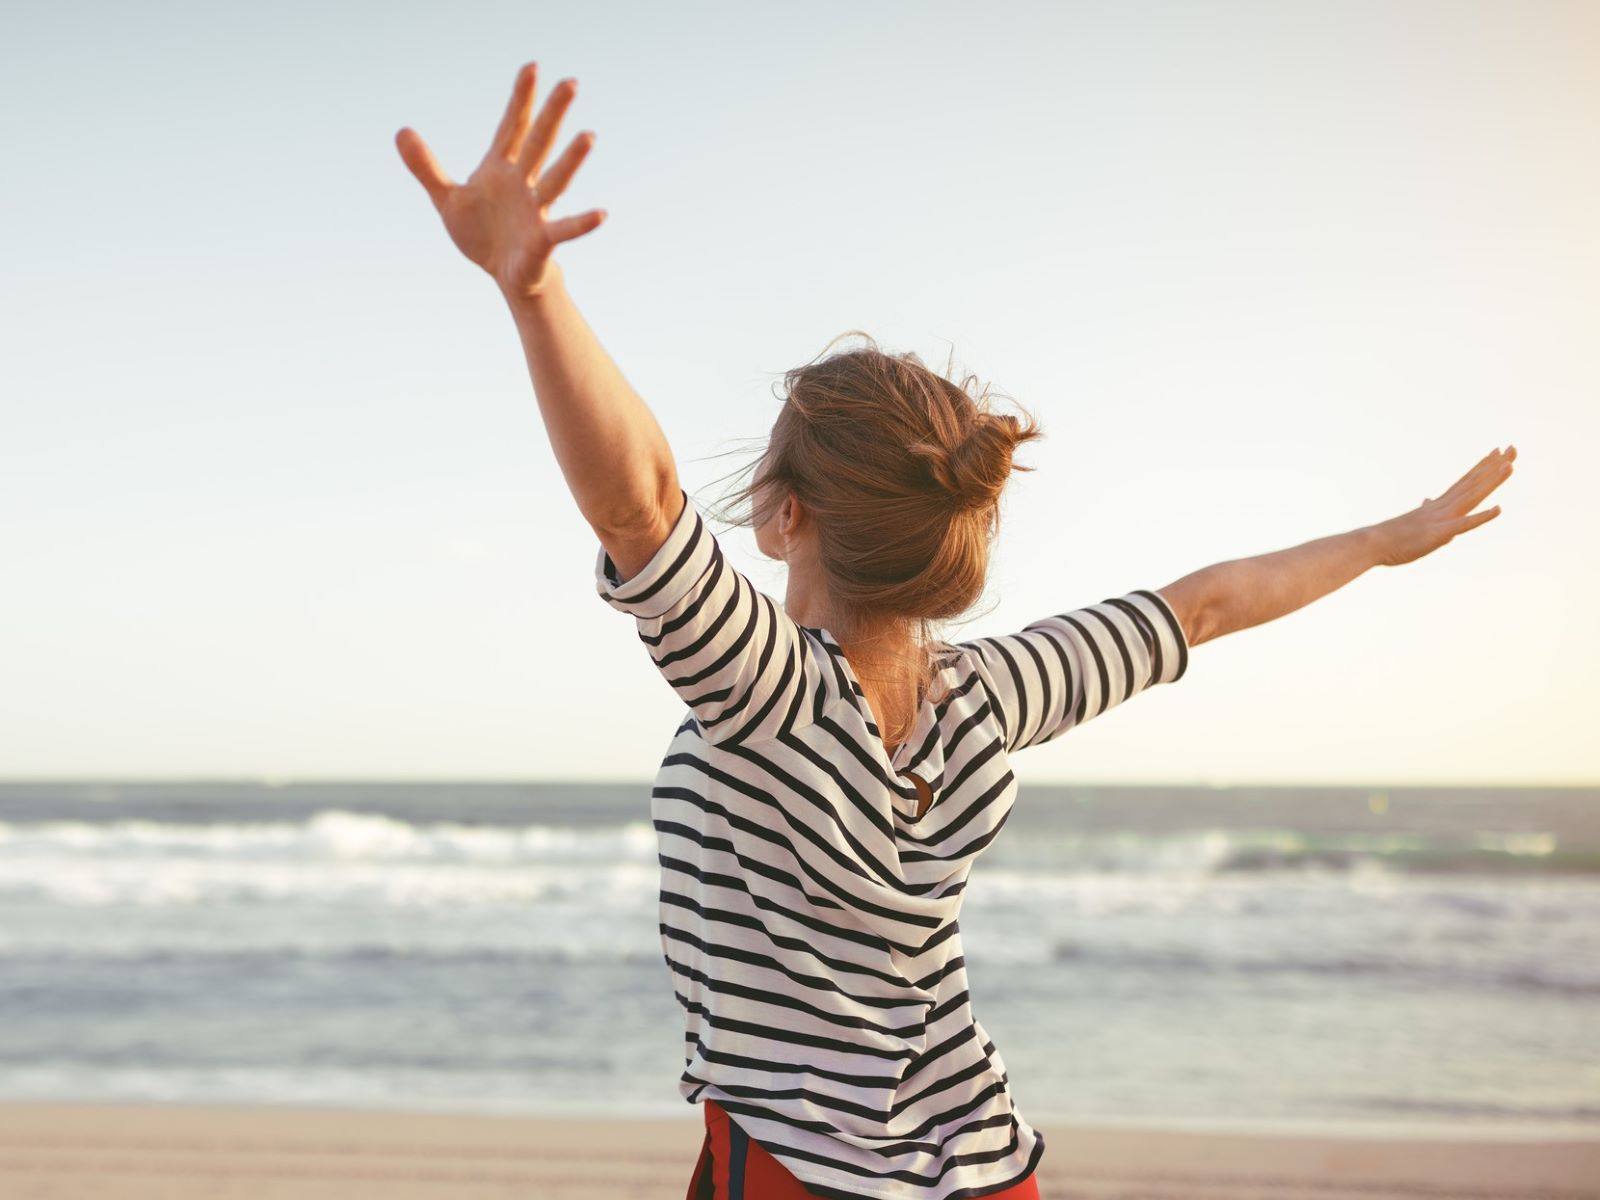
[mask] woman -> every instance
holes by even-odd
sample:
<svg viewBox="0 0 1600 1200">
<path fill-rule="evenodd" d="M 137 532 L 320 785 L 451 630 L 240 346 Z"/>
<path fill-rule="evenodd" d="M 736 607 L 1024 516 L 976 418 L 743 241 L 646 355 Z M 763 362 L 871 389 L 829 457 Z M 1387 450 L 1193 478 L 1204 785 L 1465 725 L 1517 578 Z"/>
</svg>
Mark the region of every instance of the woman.
<svg viewBox="0 0 1600 1200">
<path fill-rule="evenodd" d="M 1012 1102 L 1005 1064 L 970 1007 L 957 918 L 972 862 L 1002 829 L 1017 792 L 1007 755 L 1046 742 L 1155 684 L 1181 679 L 1194 645 L 1295 611 L 1375 566 L 1411 562 L 1498 515 L 1499 507 L 1468 516 L 1510 473 L 1515 448 L 1490 453 L 1444 494 L 1397 518 L 1279 552 L 1210 566 L 1171 583 L 1038 620 L 1015 634 L 951 644 L 934 637 L 933 623 L 965 613 L 979 597 L 1014 447 L 1040 434 L 1033 422 L 995 413 L 909 355 L 889 356 L 870 346 L 790 371 L 784 406 L 749 487 L 760 550 L 789 564 L 782 608 L 734 568 L 682 488 L 663 432 L 575 311 L 551 251 L 599 226 L 603 210 L 553 220 L 547 216 L 594 142 L 586 132 L 540 174 L 577 85 L 560 81 L 534 119 L 535 64 L 524 65 L 488 152 L 465 185 L 451 183 L 414 131 L 400 129 L 396 145 L 464 254 L 494 277 L 515 317 L 550 440 L 578 506 L 598 537 L 596 588 L 608 605 L 633 616 L 648 653 L 687 706 L 651 792 L 660 849 L 662 946 L 687 1026 L 681 1095 L 702 1105 L 708 1131 L 688 1196 L 780 1200 L 785 1197 L 1038 1197 L 1035 1174 L 1045 1143 Z"/>
</svg>

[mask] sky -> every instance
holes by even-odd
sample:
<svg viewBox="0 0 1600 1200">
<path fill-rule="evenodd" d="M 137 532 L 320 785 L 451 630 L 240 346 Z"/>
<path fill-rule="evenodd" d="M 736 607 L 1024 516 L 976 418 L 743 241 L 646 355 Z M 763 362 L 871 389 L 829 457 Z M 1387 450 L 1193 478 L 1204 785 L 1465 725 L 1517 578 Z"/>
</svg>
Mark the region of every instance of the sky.
<svg viewBox="0 0 1600 1200">
<path fill-rule="evenodd" d="M 984 602 L 951 640 L 1013 631 L 1040 617 L 1392 517 L 1439 493 L 1496 446 L 1519 450 L 1498 517 L 1409 566 L 1376 568 L 1289 616 L 1194 647 L 1186 675 L 1013 760 L 1021 782 L 1577 784 L 1600 783 L 1595 455 L 1600 439 L 1600 72 L 1600 6 L 1580 2 L 551 4 L 37 4 L 9 15 L 0 61 L 6 212 L 0 232 L 0 778 L 650 779 L 682 713 L 626 619 L 595 593 L 596 540 L 566 490 L 541 422 L 513 324 L 490 278 L 458 254 L 392 141 L 409 124 L 458 180 L 483 156 L 522 62 L 580 83 L 556 145 L 591 129 L 597 142 L 553 216 L 606 208 L 601 229 L 558 250 L 570 294 L 670 438 L 684 486 L 703 507 L 772 427 L 781 376 L 851 328 L 983 383 L 1040 418 L 1046 437 L 1019 450 Z M 759 556 L 749 531 L 713 525 L 738 566 L 781 601 L 784 566 Z"/>
</svg>

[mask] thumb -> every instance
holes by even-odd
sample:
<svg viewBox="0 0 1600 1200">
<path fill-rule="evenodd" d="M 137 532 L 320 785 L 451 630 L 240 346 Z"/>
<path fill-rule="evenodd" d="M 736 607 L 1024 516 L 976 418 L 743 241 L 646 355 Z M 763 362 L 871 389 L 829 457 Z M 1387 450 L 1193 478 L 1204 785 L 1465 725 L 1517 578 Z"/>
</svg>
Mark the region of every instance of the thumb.
<svg viewBox="0 0 1600 1200">
<path fill-rule="evenodd" d="M 395 135 L 395 143 L 404 163 L 425 189 L 436 208 L 440 207 L 454 184 L 442 169 L 423 139 L 412 129 L 404 127 Z"/>
</svg>

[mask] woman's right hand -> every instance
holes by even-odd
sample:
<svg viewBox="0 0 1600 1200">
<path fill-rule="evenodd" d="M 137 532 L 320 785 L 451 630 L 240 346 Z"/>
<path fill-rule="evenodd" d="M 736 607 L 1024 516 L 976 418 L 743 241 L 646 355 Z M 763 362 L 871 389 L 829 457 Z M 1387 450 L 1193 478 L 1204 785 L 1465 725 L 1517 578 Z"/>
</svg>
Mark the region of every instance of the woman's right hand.
<svg viewBox="0 0 1600 1200">
<path fill-rule="evenodd" d="M 426 190 L 453 241 L 465 256 L 490 274 L 510 300 L 537 295 L 558 273 L 550 269 L 554 246 L 590 232 L 606 218 L 604 210 L 596 209 L 566 219 L 547 220 L 543 211 L 561 195 L 596 138 L 592 131 L 579 134 L 544 176 L 533 182 L 553 142 L 558 124 L 577 91 L 575 79 L 561 80 L 551 91 L 536 121 L 531 116 L 537 64 L 528 62 L 518 72 L 509 104 L 487 153 L 464 185 L 455 184 L 445 175 L 422 138 L 408 126 L 399 130 L 394 141 L 404 162 Z"/>
<path fill-rule="evenodd" d="M 1426 498 L 1418 508 L 1374 526 L 1379 535 L 1380 565 L 1400 565 L 1414 561 L 1451 541 L 1457 535 L 1492 520 L 1501 510 L 1499 505 L 1479 513 L 1471 512 L 1510 476 L 1517 449 L 1512 444 L 1503 453 L 1497 449 L 1491 452 L 1437 499 Z"/>
</svg>

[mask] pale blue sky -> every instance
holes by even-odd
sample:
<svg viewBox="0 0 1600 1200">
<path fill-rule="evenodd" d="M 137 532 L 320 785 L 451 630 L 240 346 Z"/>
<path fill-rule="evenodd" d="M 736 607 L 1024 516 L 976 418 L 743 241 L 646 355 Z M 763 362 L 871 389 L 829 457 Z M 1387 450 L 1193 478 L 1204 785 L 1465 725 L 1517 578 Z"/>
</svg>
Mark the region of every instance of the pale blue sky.
<svg viewBox="0 0 1600 1200">
<path fill-rule="evenodd" d="M 1022 781 L 1591 783 L 1599 779 L 1595 542 L 1600 252 L 1600 5 L 1443 3 L 917 4 L 54 4 L 11 13 L 0 57 L 6 210 L 0 236 L 4 387 L 0 474 L 0 776 L 641 778 L 652 775 L 680 711 L 632 631 L 593 591 L 594 543 L 546 443 L 513 327 L 490 280 L 457 254 L 392 143 L 411 124 L 458 179 L 481 157 L 523 60 L 581 85 L 558 144 L 589 128 L 599 139 L 557 214 L 605 206 L 610 220 L 561 255 L 576 302 L 667 431 L 692 495 L 735 464 L 710 457 L 767 433 L 778 406 L 771 384 L 847 328 L 978 375 L 1040 416 L 1048 437 L 1020 453 L 983 617 L 952 632 L 973 637 L 1246 556 L 1382 520 L 1438 493 L 1496 445 L 1520 450 L 1499 518 L 1407 568 L 1379 568 L 1288 618 L 1197 647 L 1185 677 L 1014 761 Z M 723 535 L 740 566 L 779 599 L 784 577 L 742 530 Z"/>
</svg>

